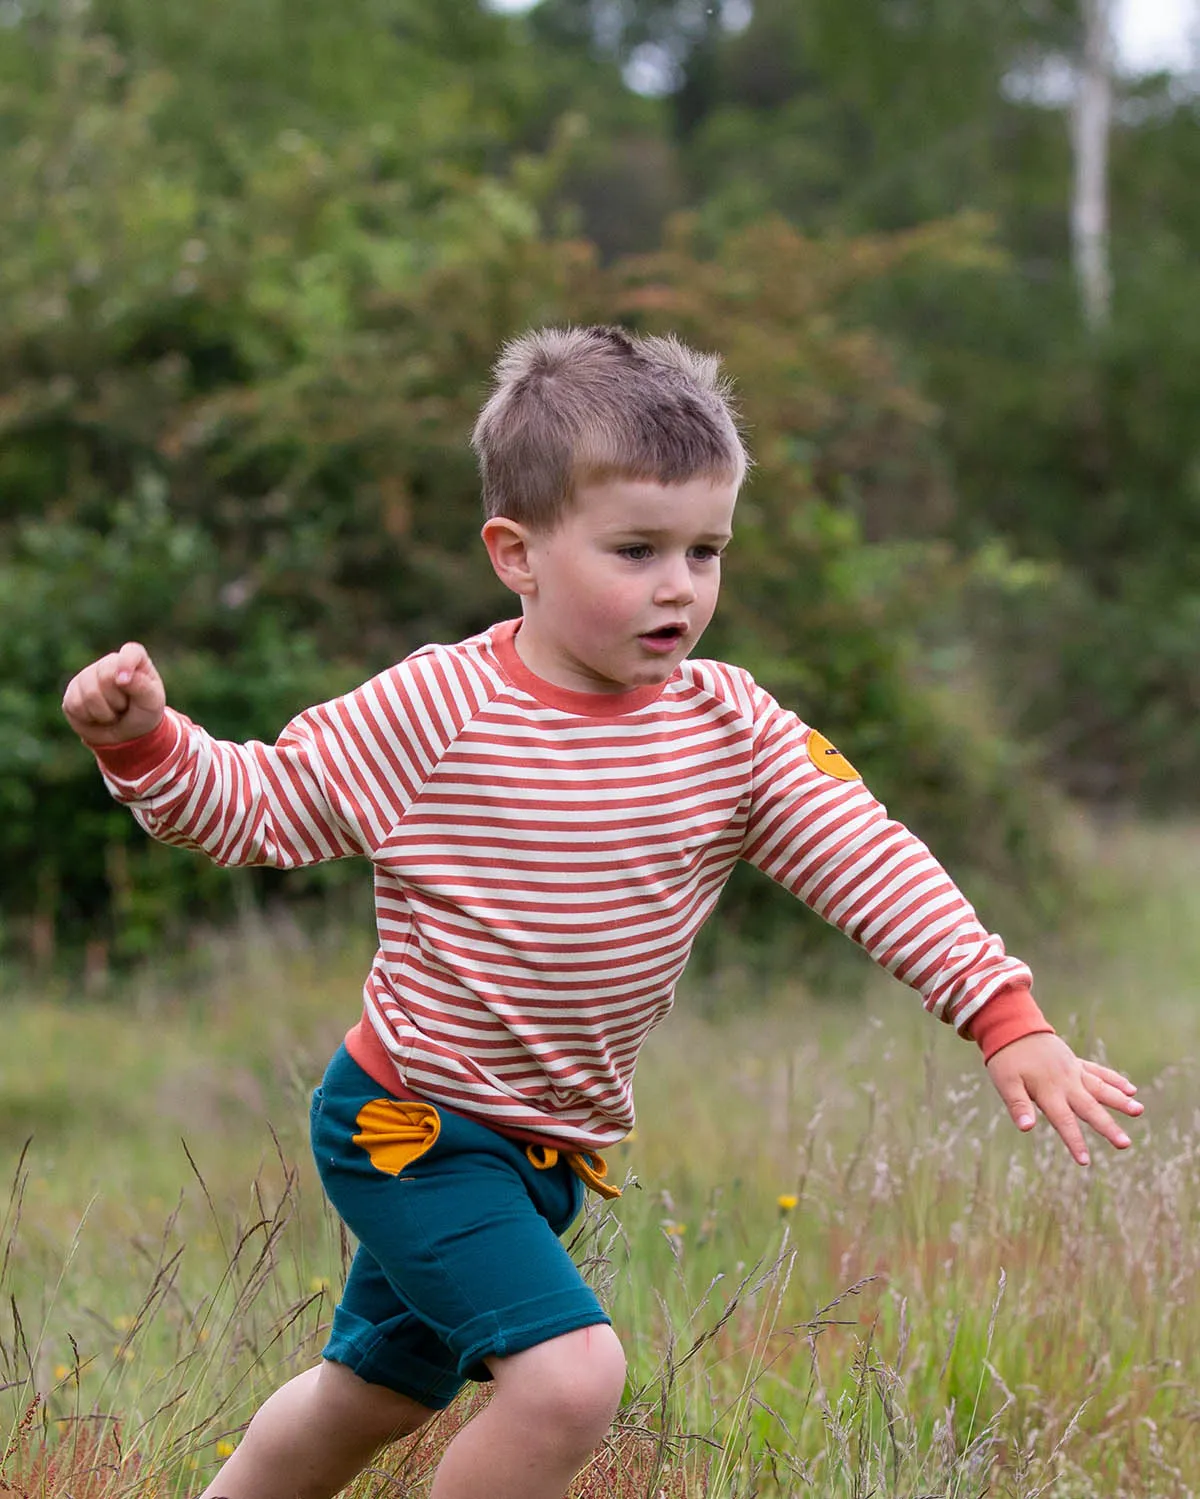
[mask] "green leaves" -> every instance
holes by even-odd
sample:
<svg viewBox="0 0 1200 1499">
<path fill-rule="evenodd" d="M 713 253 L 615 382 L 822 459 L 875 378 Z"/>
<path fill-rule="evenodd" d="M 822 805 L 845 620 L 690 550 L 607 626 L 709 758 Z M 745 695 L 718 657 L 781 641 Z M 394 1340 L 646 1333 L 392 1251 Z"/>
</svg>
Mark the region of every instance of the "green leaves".
<svg viewBox="0 0 1200 1499">
<path fill-rule="evenodd" d="M 750 106 L 729 117 L 729 153 L 698 119 L 693 138 L 727 174 L 697 214 L 673 219 L 654 254 L 610 253 L 657 233 L 659 208 L 679 192 L 653 185 L 671 159 L 660 110 L 616 93 L 615 77 L 534 45 L 540 22 L 505 22 L 462 0 L 434 8 L 408 0 L 355 0 L 348 10 L 266 0 L 221 0 L 218 16 L 167 0 L 98 0 L 86 19 L 0 31 L 1 124 L 13 145 L 0 162 L 0 714 L 0 899 L 39 930 L 98 934 L 131 955 L 202 902 L 217 915 L 269 876 L 225 874 L 147 842 L 108 802 L 88 755 L 73 742 L 57 708 L 67 678 L 94 656 L 139 637 L 154 651 L 173 703 L 222 736 L 270 738 L 304 705 L 333 695 L 429 639 L 457 639 L 514 610 L 480 548 L 477 482 L 467 440 L 499 343 L 533 323 L 624 320 L 721 351 L 737 380 L 757 464 L 730 557 L 726 598 L 707 649 L 742 661 L 843 748 L 959 865 L 1019 877 L 1010 852 L 1027 835 L 1010 762 L 981 752 L 994 726 L 963 728 L 915 671 L 922 622 L 945 613 L 958 581 L 933 539 L 953 503 L 934 410 L 862 311 L 900 273 L 965 276 L 995 256 L 986 223 L 970 215 L 897 233 L 811 235 L 758 210 L 799 173 L 819 193 L 830 184 L 823 145 L 780 141 L 768 193 L 742 213 L 729 182 L 755 153 Z M 589 217 L 619 219 L 607 198 L 636 167 L 647 190 L 644 218 L 609 230 L 609 256 L 575 234 L 574 196 L 607 161 Z M 808 83 L 787 124 L 797 135 L 831 120 Z"/>
</svg>

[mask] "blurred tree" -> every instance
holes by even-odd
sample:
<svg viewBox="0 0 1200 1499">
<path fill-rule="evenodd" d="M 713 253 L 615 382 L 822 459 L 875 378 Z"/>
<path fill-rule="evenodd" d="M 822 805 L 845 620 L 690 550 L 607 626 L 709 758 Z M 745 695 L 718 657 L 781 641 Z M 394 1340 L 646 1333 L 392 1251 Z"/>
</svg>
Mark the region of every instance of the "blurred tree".
<svg viewBox="0 0 1200 1499">
<path fill-rule="evenodd" d="M 986 269 L 923 264 L 868 284 L 860 316 L 903 346 L 906 372 L 943 413 L 939 430 L 953 500 L 940 506 L 897 504 L 882 485 L 854 502 L 868 536 L 924 520 L 965 548 L 1001 538 L 1010 555 L 1048 565 L 1004 574 L 1022 580 L 1019 593 L 981 608 L 998 679 L 1018 729 L 1045 744 L 1047 769 L 1086 794 L 1194 797 L 1200 766 L 1193 674 L 1180 652 L 1195 613 L 1197 538 L 1193 267 L 1200 244 L 1194 180 L 1200 144 L 1200 110 L 1185 86 L 1165 76 L 1120 86 L 1111 141 L 1113 326 L 1101 341 L 1083 337 L 1072 260 L 1072 110 L 1076 62 L 1086 51 L 1091 0 L 1046 0 L 1015 7 L 996 0 L 891 0 L 886 4 L 758 0 L 751 6 L 704 6 L 685 0 L 628 0 L 621 6 L 545 0 L 535 13 L 558 37 L 630 71 L 648 52 L 672 113 L 680 170 L 704 236 L 713 248 L 774 211 L 811 230 L 852 234 L 916 224 L 973 209 L 993 216 L 997 255 Z"/>
<path fill-rule="evenodd" d="M 179 105 L 216 65 L 199 44 L 178 75 L 131 63 L 107 34 L 65 24 L 37 36 L 42 72 L 37 89 L 7 91 L 3 128 L 19 143 L 0 162 L 0 624 L 0 794 L 5 808 L 0 883 L 6 914 L 26 932 L 107 930 L 118 951 L 140 952 L 195 909 L 225 910 L 248 881 L 147 843 L 109 803 L 57 711 L 69 672 L 124 637 L 141 636 L 161 661 L 173 701 L 221 735 L 271 737 L 298 708 L 338 691 L 428 639 L 455 639 L 512 610 L 478 543 L 477 486 L 467 438 L 498 343 L 529 323 L 666 319 L 705 346 L 725 347 L 752 400 L 752 440 L 760 458 L 727 623 L 716 638 L 865 758 L 883 789 L 904 786 L 907 810 L 964 868 L 1028 881 L 1033 832 L 991 735 L 954 723 L 909 668 L 913 618 L 941 589 L 942 564 L 876 523 L 884 493 L 918 513 L 946 502 L 941 467 L 926 408 L 870 333 L 853 325 L 852 302 L 903 261 L 974 258 L 978 235 L 969 225 L 938 227 L 898 239 L 808 240 L 779 221 L 717 246 L 681 227 L 661 257 L 604 263 L 592 244 L 554 231 L 564 177 L 578 159 L 580 121 L 568 114 L 541 153 L 503 152 L 497 170 L 482 169 L 467 128 L 457 150 L 412 161 L 408 143 L 374 117 L 338 128 L 229 131 L 228 172 L 215 171 L 209 141 L 191 141 Z"/>
<path fill-rule="evenodd" d="M 53 59 L 38 89 L 5 97 L 5 127 L 21 144 L 0 158 L 0 677 L 0 795 L 10 815 L 1 838 L 7 914 L 90 923 L 116 910 L 115 934 L 126 949 L 143 946 L 195 888 L 232 890 L 228 881 L 144 846 L 113 813 L 90 765 L 64 741 L 56 704 L 69 672 L 117 640 L 140 634 L 164 659 L 176 697 L 220 733 L 271 733 L 303 704 L 332 694 L 460 617 L 445 556 L 421 536 L 442 526 L 446 489 L 465 499 L 473 492 L 466 411 L 481 391 L 493 331 L 481 321 L 466 349 L 436 347 L 437 305 L 420 306 L 463 266 L 493 294 L 492 325 L 510 329 L 520 257 L 540 232 L 534 198 L 556 166 L 519 161 L 509 182 L 434 158 L 419 178 L 389 128 L 336 131 L 328 150 L 292 127 L 262 145 L 217 192 L 206 159 L 161 123 L 184 82 L 129 67 L 108 37 L 68 24 L 37 40 Z M 352 375 L 387 373 L 361 413 Z M 474 533 L 464 505 L 454 542 Z"/>
<path fill-rule="evenodd" d="M 497 344 L 531 322 L 622 318 L 723 350 L 740 380 L 757 462 L 712 649 L 735 657 L 843 742 L 877 787 L 971 879 L 1038 887 L 1046 870 L 1041 808 L 999 723 L 957 668 L 946 622 L 966 596 L 1011 716 L 1036 737 L 1055 773 L 1086 794 L 1193 795 L 1200 758 L 1194 640 L 1200 600 L 1200 460 L 1194 418 L 1200 122 L 1194 100 L 1161 78 L 1123 94 L 1112 143 L 1116 301 L 1104 336 L 1084 337 L 1069 265 L 1070 142 L 1052 64 L 1079 43 L 1075 4 L 914 1 L 877 6 L 546 0 L 526 17 L 500 18 L 462 0 L 432 10 L 409 0 L 356 0 L 349 11 L 222 0 L 220 20 L 172 0 L 95 0 L 91 9 L 27 0 L 0 31 L 0 788 L 3 906 L 26 932 L 106 922 L 128 952 L 147 946 L 190 898 L 227 906 L 237 881 L 133 836 L 58 719 L 58 694 L 72 668 L 119 638 L 141 634 L 163 659 L 174 699 L 219 733 L 272 735 L 289 714 L 431 638 L 454 639 L 512 609 L 477 544 L 476 483 L 466 440 Z M 749 930 L 773 908 L 738 888 L 728 913 Z M 661 100 L 634 94 L 629 77 L 665 90 Z"/>
<path fill-rule="evenodd" d="M 743 419 L 754 438 L 755 468 L 726 565 L 726 592 L 713 630 L 713 652 L 745 663 L 783 700 L 842 739 L 880 793 L 903 801 L 905 817 L 927 830 L 952 863 L 988 868 L 992 854 L 978 858 L 984 832 L 968 786 L 975 778 L 988 782 L 993 812 L 1008 804 L 990 835 L 1027 840 L 1015 799 L 1029 791 L 1016 774 L 1005 785 L 985 767 L 994 755 L 1013 771 L 1012 751 L 990 735 L 959 757 L 970 736 L 922 686 L 917 625 L 935 611 L 951 567 L 944 550 L 919 544 L 908 523 L 866 537 L 863 517 L 881 514 L 881 495 L 914 508 L 946 498 L 944 470 L 933 434 L 935 413 L 905 380 L 885 345 L 843 318 L 858 292 L 904 265 L 972 263 L 980 249 L 971 223 L 935 225 L 908 233 L 844 241 L 812 241 L 777 219 L 732 237 L 712 259 L 700 253 L 694 224 L 682 219 L 664 252 L 622 263 L 610 272 L 611 302 L 627 320 L 720 348 L 744 395 Z M 1016 848 L 993 847 L 998 875 Z M 1037 872 L 1030 839 L 1025 873 L 1032 884 Z M 951 804 L 959 807 L 957 827 L 944 816 Z"/>
</svg>

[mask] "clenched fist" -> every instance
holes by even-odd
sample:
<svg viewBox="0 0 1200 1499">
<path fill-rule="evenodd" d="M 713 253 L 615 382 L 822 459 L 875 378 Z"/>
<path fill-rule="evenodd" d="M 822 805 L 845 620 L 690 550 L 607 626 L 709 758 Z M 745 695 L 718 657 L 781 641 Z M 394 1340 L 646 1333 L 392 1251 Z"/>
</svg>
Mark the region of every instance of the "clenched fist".
<svg viewBox="0 0 1200 1499">
<path fill-rule="evenodd" d="M 122 743 L 150 732 L 157 727 L 163 716 L 165 705 L 165 693 L 162 681 L 147 651 L 138 642 L 128 642 L 117 652 L 110 653 L 80 671 L 69 683 L 63 698 L 63 712 L 74 730 L 87 744 L 107 746 Z"/>
</svg>

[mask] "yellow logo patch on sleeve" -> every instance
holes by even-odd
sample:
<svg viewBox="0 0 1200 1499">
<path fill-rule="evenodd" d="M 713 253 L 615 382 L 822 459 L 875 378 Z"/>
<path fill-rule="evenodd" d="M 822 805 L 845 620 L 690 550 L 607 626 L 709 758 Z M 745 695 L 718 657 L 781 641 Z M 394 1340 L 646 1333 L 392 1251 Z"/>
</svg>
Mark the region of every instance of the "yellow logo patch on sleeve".
<svg viewBox="0 0 1200 1499">
<path fill-rule="evenodd" d="M 846 781 L 860 779 L 859 773 L 831 743 L 827 738 L 815 730 L 811 730 L 806 743 L 810 760 L 819 771 L 837 780 Z"/>
</svg>

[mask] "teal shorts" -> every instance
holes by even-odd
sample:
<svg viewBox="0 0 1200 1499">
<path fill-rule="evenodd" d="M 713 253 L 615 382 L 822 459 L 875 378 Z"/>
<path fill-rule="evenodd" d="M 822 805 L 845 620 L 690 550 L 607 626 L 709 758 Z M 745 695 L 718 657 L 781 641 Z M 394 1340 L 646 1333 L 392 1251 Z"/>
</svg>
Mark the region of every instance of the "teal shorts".
<svg viewBox="0 0 1200 1499">
<path fill-rule="evenodd" d="M 579 1328 L 610 1321 L 559 1239 L 583 1206 L 584 1185 L 564 1160 L 540 1170 L 521 1145 L 472 1120 L 428 1103 L 396 1099 L 384 1091 L 341 1047 L 311 1102 L 312 1143 L 319 1174 L 332 1204 L 359 1243 L 323 1355 L 372 1383 L 384 1385 L 432 1409 L 446 1407 L 466 1380 L 490 1380 L 487 1357 L 510 1355 Z"/>
</svg>

